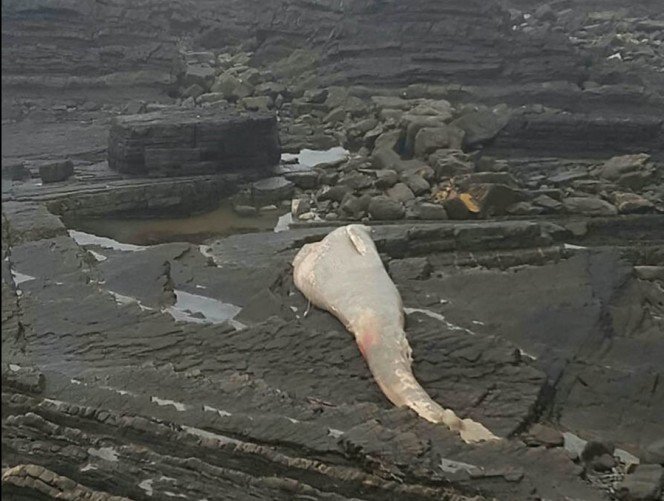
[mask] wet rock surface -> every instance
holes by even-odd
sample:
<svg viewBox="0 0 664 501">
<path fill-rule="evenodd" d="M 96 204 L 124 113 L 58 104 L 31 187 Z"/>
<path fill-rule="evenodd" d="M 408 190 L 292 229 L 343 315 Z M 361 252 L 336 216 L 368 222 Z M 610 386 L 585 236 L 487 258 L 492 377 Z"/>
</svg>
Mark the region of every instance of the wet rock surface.
<svg viewBox="0 0 664 501">
<path fill-rule="evenodd" d="M 223 17 L 218 2 L 50 2 L 3 2 L 2 377 L 2 488 L 8 499 L 453 499 L 655 499 L 662 494 L 662 360 L 664 356 L 664 228 L 662 12 L 658 2 L 531 3 L 514 0 L 503 2 L 255 2 L 225 1 Z M 301 246 L 350 221 L 371 224 L 378 250 L 403 299 L 415 375 L 434 400 L 486 425 L 504 440 L 469 446 L 448 430 L 391 405 L 376 386 L 352 338 L 333 317 L 310 306 L 293 285 L 291 260 Z M 134 245 L 76 231 L 77 220 L 161 216 L 178 219 L 169 236 Z M 270 213 L 281 219 L 275 231 L 219 236 L 199 229 L 180 240 L 175 232 L 194 221 L 185 217 L 217 208 L 221 200 L 244 221 Z"/>
</svg>

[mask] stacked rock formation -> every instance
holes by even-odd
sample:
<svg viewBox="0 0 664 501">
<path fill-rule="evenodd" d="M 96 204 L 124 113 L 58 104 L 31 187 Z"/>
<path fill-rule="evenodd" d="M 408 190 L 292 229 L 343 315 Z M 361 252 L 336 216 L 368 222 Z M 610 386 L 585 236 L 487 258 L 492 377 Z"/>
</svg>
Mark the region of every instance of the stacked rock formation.
<svg viewBox="0 0 664 501">
<path fill-rule="evenodd" d="M 281 155 L 275 117 L 269 114 L 255 113 L 237 113 L 226 110 L 190 111 L 184 110 L 173 113 L 157 112 L 119 117 L 113 120 L 109 137 L 108 158 L 110 167 L 124 173 L 157 176 L 207 174 L 235 171 L 241 169 L 261 169 L 277 164 Z"/>
</svg>

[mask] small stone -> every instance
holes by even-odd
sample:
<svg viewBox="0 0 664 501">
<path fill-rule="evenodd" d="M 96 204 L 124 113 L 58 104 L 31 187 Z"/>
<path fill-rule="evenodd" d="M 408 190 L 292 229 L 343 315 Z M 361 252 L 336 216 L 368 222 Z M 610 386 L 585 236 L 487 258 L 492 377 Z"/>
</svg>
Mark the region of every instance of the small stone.
<svg viewBox="0 0 664 501">
<path fill-rule="evenodd" d="M 372 179 L 367 175 L 357 172 L 352 172 L 339 180 L 339 184 L 342 184 L 347 186 L 354 190 L 359 190 L 367 188 L 372 185 Z"/>
<path fill-rule="evenodd" d="M 629 172 L 620 176 L 616 183 L 623 188 L 635 191 L 639 191 L 652 181 L 654 170 L 645 171 L 641 171 Z"/>
<path fill-rule="evenodd" d="M 422 177 L 418 175 L 410 175 L 405 178 L 404 182 L 411 190 L 416 196 L 429 192 L 430 186 L 428 182 Z"/>
<path fill-rule="evenodd" d="M 309 171 L 301 171 L 288 173 L 284 174 L 285 178 L 290 181 L 296 186 L 304 190 L 313 189 L 318 188 L 319 180 L 319 175 L 317 171 L 311 170 Z"/>
<path fill-rule="evenodd" d="M 340 107 L 334 109 L 327 114 L 323 119 L 324 122 L 330 124 L 337 124 L 335 123 L 343 122 L 346 116 L 346 110 Z"/>
<path fill-rule="evenodd" d="M 237 101 L 240 99 L 250 96 L 254 89 L 247 83 L 242 81 L 235 76 L 229 73 L 224 73 L 218 77 L 210 89 L 211 92 L 219 93 L 223 94 L 224 98 L 230 101 Z"/>
<path fill-rule="evenodd" d="M 637 154 L 635 155 L 626 155 L 614 157 L 605 162 L 600 169 L 600 176 L 606 179 L 612 180 L 616 180 L 626 173 L 642 169 L 651 157 L 647 154 Z"/>
<path fill-rule="evenodd" d="M 406 202 L 415 198 L 413 191 L 404 183 L 397 183 L 386 191 L 387 196 L 391 199 L 398 202 Z"/>
<path fill-rule="evenodd" d="M 185 87 L 188 87 L 195 84 L 199 85 L 202 88 L 207 90 L 213 82 L 216 73 L 214 68 L 206 64 L 191 64 L 186 67 L 183 83 Z"/>
<path fill-rule="evenodd" d="M 429 162 L 434 170 L 436 179 L 449 178 L 464 174 L 473 173 L 474 167 L 470 162 L 459 159 L 455 154 L 455 150 L 442 149 L 432 153 L 429 157 Z"/>
<path fill-rule="evenodd" d="M 555 212 L 559 211 L 563 208 L 563 204 L 560 202 L 547 195 L 542 194 L 536 197 L 532 200 L 533 204 L 549 211 Z"/>
<path fill-rule="evenodd" d="M 351 194 L 348 194 L 344 199 L 340 205 L 340 208 L 345 212 L 356 217 L 360 217 L 367 210 L 371 200 L 371 196 L 365 195 L 358 197 Z"/>
<path fill-rule="evenodd" d="M 643 462 L 652 463 L 664 464 L 664 437 L 647 445 L 642 455 Z M 649 272 L 650 276 L 656 275 L 660 280 L 664 280 L 664 265 L 659 267 L 647 267 L 650 268 L 659 268 L 655 273 Z"/>
<path fill-rule="evenodd" d="M 650 500 L 654 501 L 661 498 L 660 497 L 664 483 L 664 466 L 657 464 L 642 464 L 637 466 L 634 472 L 627 475 L 618 488 L 618 493 L 622 499 L 633 500 Z"/>
<path fill-rule="evenodd" d="M 276 98 L 274 98 L 274 105 L 276 109 L 281 109 L 284 104 L 285 100 L 282 94 L 278 94 Z"/>
<path fill-rule="evenodd" d="M 460 150 L 464 136 L 464 132 L 456 127 L 448 125 L 441 127 L 427 127 L 420 130 L 415 137 L 414 148 L 415 155 L 420 158 L 425 158 L 431 153 L 439 149 L 451 148 Z"/>
<path fill-rule="evenodd" d="M 316 216 L 314 212 L 309 211 L 299 215 L 298 219 L 302 220 L 303 221 L 309 221 L 314 220 Z"/>
<path fill-rule="evenodd" d="M 507 208 L 514 204 L 522 201 L 526 198 L 525 194 L 521 191 L 502 184 L 484 183 L 471 186 L 468 191 L 479 208 L 479 212 L 483 217 L 505 215 L 507 212 Z"/>
<path fill-rule="evenodd" d="M 599 456 L 594 458 L 590 462 L 590 467 L 594 470 L 600 472 L 604 472 L 612 470 L 616 465 L 617 463 L 614 457 L 610 454 L 603 454 Z"/>
<path fill-rule="evenodd" d="M 260 207 L 259 211 L 262 213 L 266 213 L 273 212 L 278 210 L 278 208 L 277 206 L 273 204 L 268 204 L 270 205 L 267 205 Z"/>
<path fill-rule="evenodd" d="M 639 279 L 652 281 L 657 280 L 664 280 L 664 266 L 635 266 L 634 269 L 636 275 Z M 649 453 L 648 462 L 664 462 L 664 439 L 655 441 L 646 448 L 646 452 Z"/>
<path fill-rule="evenodd" d="M 328 172 L 324 172 L 324 173 L 320 175 L 320 183 L 326 185 L 330 186 L 335 185 L 338 181 L 339 177 L 339 173 L 336 171 L 332 171 Z"/>
<path fill-rule="evenodd" d="M 615 445 L 609 442 L 592 441 L 588 441 L 585 445 L 581 453 L 580 457 L 583 462 L 588 462 L 597 457 L 607 454 L 612 456 L 615 449 Z"/>
<path fill-rule="evenodd" d="M 476 206 L 468 203 L 470 195 L 467 194 L 453 194 L 443 201 L 443 205 L 449 218 L 453 220 L 463 220 L 472 218 L 479 211 Z M 461 196 L 465 195 L 465 197 Z"/>
<path fill-rule="evenodd" d="M 613 193 L 613 200 L 617 208 L 619 213 L 623 214 L 642 213 L 650 212 L 654 208 L 654 204 L 645 198 L 634 193 L 621 193 Z"/>
<path fill-rule="evenodd" d="M 196 100 L 200 104 L 224 103 L 226 103 L 225 97 L 222 93 L 216 92 L 210 92 L 212 93 L 207 93 L 199 95 Z"/>
<path fill-rule="evenodd" d="M 205 89 L 198 84 L 192 84 L 183 91 L 182 94 L 185 97 L 191 97 L 195 99 L 205 93 Z"/>
<path fill-rule="evenodd" d="M 271 97 L 267 96 L 255 96 L 253 97 L 245 97 L 240 99 L 239 103 L 246 109 L 250 111 L 266 111 L 272 108 L 274 103 Z"/>
<path fill-rule="evenodd" d="M 2 179 L 17 181 L 26 179 L 30 177 L 30 172 L 25 166 L 24 162 L 14 162 L 4 163 L 3 161 L 2 168 Z"/>
<path fill-rule="evenodd" d="M 329 213 L 327 213 L 324 218 L 327 221 L 335 221 L 339 219 L 339 217 L 337 213 L 331 212 Z"/>
<path fill-rule="evenodd" d="M 318 195 L 318 199 L 323 201 L 327 200 L 331 200 L 337 202 L 341 202 L 345 196 L 353 190 L 348 186 L 339 184 L 328 188 L 324 188 Z"/>
<path fill-rule="evenodd" d="M 305 91 L 303 97 L 306 102 L 317 104 L 321 104 L 325 103 L 329 93 L 327 89 L 311 89 Z"/>
<path fill-rule="evenodd" d="M 432 270 L 432 266 L 427 257 L 413 257 L 415 258 L 393 259 L 388 264 L 388 271 L 391 277 L 397 282 L 411 280 L 422 280 L 430 277 Z"/>
<path fill-rule="evenodd" d="M 39 168 L 39 173 L 43 183 L 51 183 L 65 181 L 74 173 L 73 164 L 71 160 L 65 160 L 41 165 Z"/>
<path fill-rule="evenodd" d="M 311 202 L 307 199 L 293 199 L 291 202 L 291 213 L 294 217 L 298 217 L 302 214 L 311 210 Z"/>
<path fill-rule="evenodd" d="M 551 427 L 538 423 L 532 426 L 524 438 L 525 443 L 528 445 L 541 445 L 549 448 L 556 447 L 562 447 L 564 443 L 564 439 L 561 432 Z"/>
<path fill-rule="evenodd" d="M 375 186 L 380 189 L 386 189 L 391 187 L 395 185 L 398 181 L 398 175 L 396 171 L 388 169 L 381 169 L 376 171 L 376 177 Z"/>
<path fill-rule="evenodd" d="M 598 198 L 588 197 L 570 197 L 563 200 L 564 207 L 567 212 L 575 214 L 580 214 L 594 216 L 607 216 L 616 215 L 618 212 L 615 206 L 605 201 Z"/>
<path fill-rule="evenodd" d="M 463 146 L 467 148 L 474 148 L 493 139 L 507 124 L 510 118 L 509 112 L 503 109 L 496 109 L 494 110 L 484 110 L 474 111 L 465 114 L 453 121 L 451 125 L 461 130 L 465 133 L 463 137 Z"/>
<path fill-rule="evenodd" d="M 275 176 L 258 181 L 252 184 L 252 195 L 255 200 L 262 204 L 269 204 L 278 202 L 285 199 L 291 198 L 294 190 L 294 184 L 284 177 L 279 176 Z"/>
<path fill-rule="evenodd" d="M 249 68 L 240 74 L 239 76 L 241 80 L 253 86 L 260 84 L 262 79 L 261 73 L 255 68 Z"/>
<path fill-rule="evenodd" d="M 405 214 L 405 209 L 401 203 L 383 195 L 380 195 L 373 198 L 369 204 L 368 211 L 372 218 L 376 220 L 398 220 L 403 218 Z"/>
<path fill-rule="evenodd" d="M 420 204 L 416 204 L 413 208 L 414 213 L 416 219 L 427 220 L 445 220 L 449 218 L 445 209 L 442 205 L 434 203 L 424 202 Z"/>
</svg>

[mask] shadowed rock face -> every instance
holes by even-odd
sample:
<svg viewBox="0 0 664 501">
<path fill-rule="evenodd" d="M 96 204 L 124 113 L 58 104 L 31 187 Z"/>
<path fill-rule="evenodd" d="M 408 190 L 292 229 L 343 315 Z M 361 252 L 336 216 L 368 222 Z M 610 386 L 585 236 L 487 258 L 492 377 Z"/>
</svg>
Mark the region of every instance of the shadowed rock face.
<svg viewBox="0 0 664 501">
<path fill-rule="evenodd" d="M 276 120 L 273 115 L 266 113 L 236 113 L 233 109 L 223 112 L 187 111 L 167 114 L 159 112 L 148 114 L 123 116 L 113 119 L 109 134 L 109 167 L 124 173 L 148 176 L 168 176 L 222 173 L 244 169 L 266 170 L 279 163 L 280 151 Z"/>
<path fill-rule="evenodd" d="M 223 15 L 219 15 L 219 2 L 208 0 L 194 2 L 150 0 L 139 5 L 121 0 L 99 3 L 65 0 L 43 0 L 29 3 L 16 1 L 3 3 L 3 81 L 26 79 L 37 83 L 38 75 L 48 74 L 54 83 L 75 76 L 72 80 L 135 84 L 153 79 L 168 84 L 172 62 L 179 39 L 191 39 L 206 48 L 219 48 L 238 41 L 253 46 L 259 59 L 286 57 L 294 47 L 311 47 L 321 53 L 320 76 L 329 82 L 400 84 L 420 82 L 453 82 L 464 83 L 505 81 L 534 82 L 562 80 L 574 82 L 582 80 L 585 70 L 581 56 L 562 33 L 545 32 L 529 36 L 514 30 L 507 11 L 496 3 L 477 0 L 456 0 L 444 2 L 417 0 L 406 3 L 397 0 L 313 1 L 280 0 L 276 2 L 225 0 Z"/>
<path fill-rule="evenodd" d="M 304 243 L 322 239 L 327 229 L 298 230 L 282 234 L 239 235 L 216 241 L 207 252 L 219 266 L 212 266 L 195 245 L 171 244 L 124 251 L 88 245 L 95 258 L 66 235 L 60 222 L 37 205 L 5 204 L 4 215 L 3 330 L 3 405 L 8 417 L 3 420 L 3 461 L 10 465 L 36 463 L 39 468 L 7 472 L 2 486 L 23 493 L 36 489 L 35 477 L 60 490 L 73 489 L 67 479 L 95 491 L 140 498 L 149 486 L 157 496 L 167 492 L 210 496 L 222 486 L 248 481 L 257 499 L 279 499 L 282 488 L 318 499 L 362 498 L 459 499 L 477 492 L 504 499 L 522 499 L 533 493 L 552 499 L 601 499 L 599 494 L 584 483 L 563 449 L 528 448 L 516 439 L 480 448 L 461 443 L 457 435 L 389 404 L 380 393 L 349 334 L 333 317 L 316 309 L 303 316 L 308 304 L 295 289 L 289 264 Z M 560 243 L 571 236 L 549 224 L 523 221 L 376 227 L 375 240 L 391 271 L 426 255 L 430 265 L 426 276 L 393 275 L 407 312 L 406 327 L 414 358 L 413 372 L 430 395 L 505 436 L 517 434 L 537 419 L 552 419 L 583 436 L 610 439 L 637 452 L 656 438 L 664 399 L 656 381 L 661 352 L 661 305 L 656 281 L 632 276 L 633 257 L 626 253 L 602 249 L 566 250 Z M 243 320 L 249 327 L 239 331 L 228 324 L 182 324 L 156 308 L 154 299 L 174 288 L 247 307 Z M 63 486 L 40 467 L 66 477 Z M 67 442 L 58 457 L 45 450 Z M 132 302 L 108 291 L 134 295 L 141 303 Z M 274 475 L 294 480 L 285 484 L 267 481 Z M 146 263 L 166 263 L 169 269 L 148 269 Z M 596 243 L 616 229 L 595 232 Z M 650 231 L 650 239 L 662 239 L 661 231 Z M 638 416 L 639 426 L 623 416 Z M 638 350 L 647 342 L 647 356 Z"/>
</svg>

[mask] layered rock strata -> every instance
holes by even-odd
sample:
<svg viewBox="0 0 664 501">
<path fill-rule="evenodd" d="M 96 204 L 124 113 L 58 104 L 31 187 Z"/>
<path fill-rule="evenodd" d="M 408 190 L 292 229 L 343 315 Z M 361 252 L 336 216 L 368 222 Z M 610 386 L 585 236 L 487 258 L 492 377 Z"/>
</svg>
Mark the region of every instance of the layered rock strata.
<svg viewBox="0 0 664 501">
<path fill-rule="evenodd" d="M 109 135 L 108 158 L 110 167 L 123 173 L 158 176 L 204 174 L 233 171 L 246 168 L 263 169 L 277 164 L 281 155 L 275 117 L 269 114 L 251 113 L 240 114 L 227 110 L 187 111 L 159 112 L 119 117 L 112 121 Z"/>
</svg>

